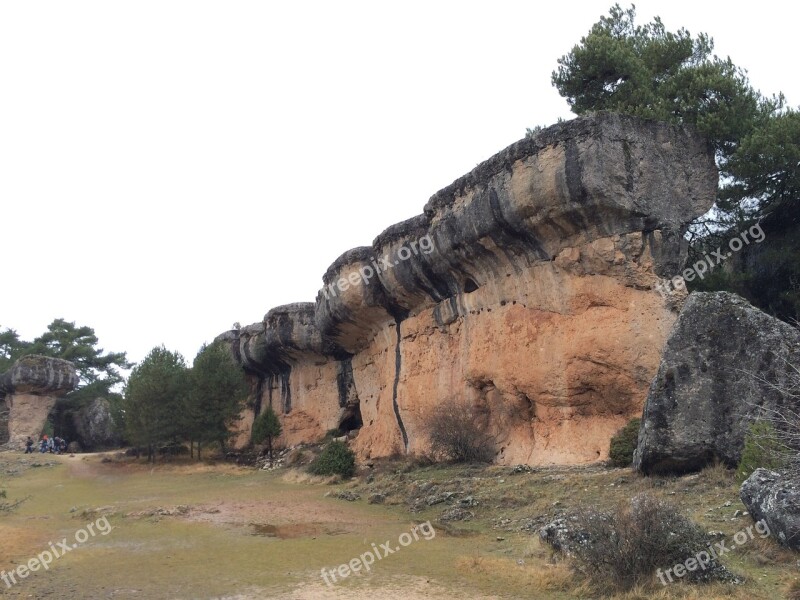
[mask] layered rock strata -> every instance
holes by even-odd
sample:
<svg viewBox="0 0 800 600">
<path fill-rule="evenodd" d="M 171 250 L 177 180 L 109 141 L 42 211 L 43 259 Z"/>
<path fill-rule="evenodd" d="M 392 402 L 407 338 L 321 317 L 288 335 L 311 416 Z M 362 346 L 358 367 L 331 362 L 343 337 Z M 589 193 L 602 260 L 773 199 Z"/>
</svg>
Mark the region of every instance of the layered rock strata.
<svg viewBox="0 0 800 600">
<path fill-rule="evenodd" d="M 75 388 L 79 382 L 77 373 L 73 364 L 65 360 L 34 355 L 29 355 L 20 359 L 4 374 L 0 378 L 0 396 L 8 412 L 7 429 L 8 445 L 13 448 L 21 449 L 29 435 L 36 441 L 40 434 L 50 411 L 56 403 L 57 399 Z"/>
<path fill-rule="evenodd" d="M 708 210 L 714 200 L 717 178 L 712 152 L 705 141 L 687 129 L 607 113 L 559 124 L 513 144 L 432 197 L 419 216 L 386 229 L 369 247 L 354 248 L 341 256 L 328 268 L 315 303 L 294 304 L 270 310 L 263 322 L 221 335 L 254 382 L 250 409 L 240 425 L 244 444 L 253 416 L 269 404 L 282 416 L 285 444 L 317 440 L 331 429 L 352 433 L 352 445 L 362 458 L 428 451 L 426 418 L 439 402 L 458 402 L 472 408 L 482 427 L 493 434 L 497 463 L 581 463 L 606 458 L 610 436 L 633 416 L 638 416 L 675 316 L 674 298 L 663 298 L 654 288 L 660 279 L 675 275 L 684 261 L 686 223 Z"/>
</svg>

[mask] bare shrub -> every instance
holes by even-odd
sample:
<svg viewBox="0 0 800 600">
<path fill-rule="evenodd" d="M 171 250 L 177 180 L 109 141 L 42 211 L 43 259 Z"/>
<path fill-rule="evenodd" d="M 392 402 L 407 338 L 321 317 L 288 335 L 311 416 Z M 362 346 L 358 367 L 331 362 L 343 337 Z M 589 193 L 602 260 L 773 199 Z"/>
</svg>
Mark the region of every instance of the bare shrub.
<svg viewBox="0 0 800 600">
<path fill-rule="evenodd" d="M 594 509 L 584 509 L 574 514 L 570 521 L 578 535 L 574 536 L 575 542 L 567 549 L 574 569 L 588 578 L 596 585 L 617 590 L 630 590 L 636 586 L 650 584 L 657 569 L 668 569 L 706 549 L 709 543 L 705 532 L 670 503 L 647 493 L 641 493 L 627 502 L 623 502 L 613 510 L 605 512 Z M 696 581 L 709 581 L 719 577 L 724 569 L 717 564 L 710 564 L 708 568 L 689 573 L 687 578 Z"/>
<path fill-rule="evenodd" d="M 448 399 L 432 409 L 423 422 L 423 428 L 429 440 L 433 457 L 460 463 L 479 462 L 491 462 L 495 456 L 494 439 L 483 424 L 478 422 L 479 417 L 474 408 L 466 403 Z"/>
<path fill-rule="evenodd" d="M 748 432 L 750 454 L 743 453 L 743 459 L 749 455 L 749 462 L 742 467 L 751 471 L 758 467 L 778 468 L 787 472 L 790 477 L 800 478 L 800 366 L 787 362 L 788 376 L 782 383 L 777 383 L 757 374 L 750 374 L 753 378 L 779 392 L 782 400 L 778 407 L 770 408 L 762 406 L 755 407 L 759 413 Z M 759 460 L 762 464 L 756 464 Z"/>
</svg>

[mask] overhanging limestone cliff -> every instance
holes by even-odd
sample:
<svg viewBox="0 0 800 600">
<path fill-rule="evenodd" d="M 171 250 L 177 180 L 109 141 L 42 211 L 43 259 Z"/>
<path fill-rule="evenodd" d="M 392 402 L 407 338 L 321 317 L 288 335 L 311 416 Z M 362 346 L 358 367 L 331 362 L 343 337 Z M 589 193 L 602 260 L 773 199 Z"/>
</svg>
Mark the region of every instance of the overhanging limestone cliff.
<svg viewBox="0 0 800 600">
<path fill-rule="evenodd" d="M 423 421 L 437 403 L 454 399 L 472 404 L 486 428 L 496 434 L 498 463 L 588 462 L 606 457 L 609 437 L 632 416 L 640 414 L 650 381 L 657 369 L 663 344 L 675 318 L 674 307 L 653 288 L 660 278 L 674 275 L 683 263 L 685 224 L 711 208 L 718 180 L 711 151 L 705 141 L 687 129 L 610 114 L 598 114 L 553 126 L 502 151 L 432 197 L 419 216 L 386 229 L 370 246 L 350 250 L 337 259 L 323 276 L 323 287 L 314 303 L 293 304 L 271 310 L 262 322 L 219 336 L 231 343 L 239 363 L 252 375 L 254 394 L 250 416 L 242 422 L 245 435 L 253 415 L 268 403 L 282 416 L 285 442 L 315 441 L 331 428 L 358 431 L 352 443 L 361 458 L 427 450 Z"/>
</svg>

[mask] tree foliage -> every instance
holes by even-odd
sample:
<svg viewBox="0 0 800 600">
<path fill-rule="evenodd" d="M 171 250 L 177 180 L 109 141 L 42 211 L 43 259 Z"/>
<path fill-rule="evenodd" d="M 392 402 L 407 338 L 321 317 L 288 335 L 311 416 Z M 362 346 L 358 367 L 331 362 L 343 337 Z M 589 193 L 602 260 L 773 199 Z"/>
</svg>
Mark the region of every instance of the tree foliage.
<svg viewBox="0 0 800 600">
<path fill-rule="evenodd" d="M 79 375 L 79 386 L 59 400 L 49 417 L 47 428 L 68 439 L 74 439 L 76 434 L 73 417 L 82 407 L 98 397 L 107 398 L 112 406 L 112 411 L 119 415 L 120 394 L 116 391 L 124 380 L 122 371 L 132 367 L 125 352 L 107 352 L 98 347 L 99 341 L 93 328 L 76 324 L 60 318 L 49 324 L 46 331 L 32 341 L 23 341 L 15 330 L 8 328 L 0 332 L 0 373 L 9 369 L 17 359 L 33 354 L 68 360 L 74 364 Z"/>
<path fill-rule="evenodd" d="M 633 418 L 611 438 L 610 444 L 609 459 L 612 465 L 616 467 L 630 467 L 633 461 L 633 456 L 638 443 L 638 436 L 640 425 L 640 419 Z"/>
<path fill-rule="evenodd" d="M 187 369 L 184 358 L 179 353 L 170 351 L 161 346 L 152 349 L 141 363 L 134 367 L 126 386 L 123 405 L 125 413 L 126 436 L 130 442 L 137 446 L 147 448 L 149 460 L 154 461 L 157 446 L 172 440 L 180 435 L 181 420 L 177 418 L 184 404 L 187 385 Z"/>
<path fill-rule="evenodd" d="M 744 482 L 757 468 L 764 468 L 773 470 L 786 468 L 789 464 L 791 459 L 791 451 L 787 449 L 775 427 L 767 420 L 758 420 L 751 424 L 747 432 L 741 457 L 736 473 L 739 483 Z"/>
<path fill-rule="evenodd" d="M 74 323 L 58 318 L 48 325 L 46 332 L 29 342 L 20 339 L 16 331 L 8 328 L 0 333 L 0 372 L 6 370 L 19 358 L 32 354 L 68 360 L 74 364 L 80 378 L 79 389 L 91 389 L 100 396 L 124 380 L 120 370 L 132 368 L 132 364 L 128 362 L 125 352 L 106 352 L 97 346 L 99 341 L 93 328 L 86 326 L 78 326 Z"/>
<path fill-rule="evenodd" d="M 344 442 L 334 440 L 327 444 L 323 450 L 312 462 L 308 468 L 310 473 L 318 475 L 339 475 L 346 478 L 352 477 L 355 472 L 355 455 Z"/>
<path fill-rule="evenodd" d="M 183 434 L 186 440 L 201 443 L 217 442 L 224 451 L 231 437 L 232 426 L 240 417 L 249 390 L 242 370 L 235 362 L 227 345 L 219 343 L 209 345 L 203 345 L 195 358 L 189 374 L 189 389 L 185 397 L 186 401 L 183 423 L 184 427 Z"/>
<path fill-rule="evenodd" d="M 727 165 L 727 170 L 736 178 L 721 190 L 719 206 L 729 212 L 741 207 L 741 199 L 752 199 L 756 212 L 769 210 L 781 210 L 797 203 L 800 198 L 800 113 L 789 108 L 762 120 L 747 137 L 743 139 Z"/>
<path fill-rule="evenodd" d="M 703 32 L 694 38 L 685 28 L 670 33 L 657 16 L 651 23 L 640 25 L 635 24 L 635 7 L 623 10 L 617 3 L 569 53 L 558 60 L 559 67 L 552 75 L 552 82 L 576 114 L 600 110 L 610 110 L 663 121 L 693 124 L 710 139 L 719 153 L 725 157 L 732 155 L 739 140 L 750 131 L 759 108 L 759 96 L 751 87 L 744 71 L 727 59 L 722 59 L 713 54 L 713 40 Z"/>
<path fill-rule="evenodd" d="M 254 420 L 251 433 L 251 439 L 254 444 L 262 444 L 265 440 L 267 443 L 270 460 L 271 461 L 273 457 L 273 443 L 274 439 L 280 436 L 282 431 L 282 427 L 277 415 L 271 405 Z"/>
<path fill-rule="evenodd" d="M 232 435 L 233 427 L 244 408 L 248 387 L 243 371 L 234 361 L 229 348 L 223 342 L 209 345 L 203 345 L 194 360 L 192 368 L 188 368 L 182 356 L 161 346 L 153 349 L 141 363 L 134 368 L 128 380 L 122 409 L 128 441 L 137 446 L 147 448 L 152 460 L 155 448 L 167 443 L 176 444 L 189 443 L 193 453 L 196 444 L 199 459 L 202 446 L 213 443 L 218 444 L 224 453 Z"/>
<path fill-rule="evenodd" d="M 721 176 L 716 208 L 693 223 L 689 230 L 690 245 L 689 262 L 697 262 L 705 253 L 722 246 L 755 222 L 771 216 L 778 229 L 788 220 L 797 232 L 800 227 L 800 117 L 797 111 L 787 107 L 782 93 L 768 98 L 752 88 L 745 71 L 729 59 L 715 56 L 713 39 L 703 32 L 694 37 L 685 29 L 668 31 L 658 16 L 644 26 L 636 23 L 635 6 L 623 9 L 616 3 L 567 54 L 558 60 L 558 68 L 552 73 L 552 82 L 576 114 L 607 110 L 696 127 L 714 146 Z M 797 245 L 791 243 L 791 235 L 780 239 L 775 247 L 770 240 L 773 236 L 767 230 L 769 251 L 746 249 L 754 255 L 708 280 L 693 285 L 708 290 L 722 289 L 740 293 L 760 307 L 786 320 L 800 316 L 800 263 L 797 259 Z"/>
</svg>

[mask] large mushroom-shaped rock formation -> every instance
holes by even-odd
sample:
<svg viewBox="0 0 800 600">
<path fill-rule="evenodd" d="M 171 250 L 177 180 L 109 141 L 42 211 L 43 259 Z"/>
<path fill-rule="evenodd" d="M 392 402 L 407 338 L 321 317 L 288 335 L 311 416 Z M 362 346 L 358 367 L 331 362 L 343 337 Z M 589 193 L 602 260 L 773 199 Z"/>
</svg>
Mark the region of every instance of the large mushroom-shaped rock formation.
<svg viewBox="0 0 800 600">
<path fill-rule="evenodd" d="M 797 411 L 797 400 L 782 391 L 791 388 L 800 362 L 800 331 L 762 312 L 737 295 L 724 292 L 711 293 L 694 293 L 689 296 L 667 341 L 662 360 L 647 397 L 633 466 L 645 473 L 686 472 L 700 469 L 714 460 L 720 460 L 732 468 L 739 463 L 747 429 L 754 419 L 771 416 L 788 406 Z"/>
<path fill-rule="evenodd" d="M 268 403 L 282 416 L 285 443 L 316 441 L 332 428 L 350 433 L 360 458 L 427 452 L 426 417 L 439 402 L 469 403 L 496 441 L 497 463 L 581 463 L 606 458 L 610 435 L 640 411 L 667 335 L 675 319 L 675 298 L 661 296 L 655 286 L 678 272 L 685 258 L 685 225 L 711 207 L 718 181 L 712 151 L 706 141 L 689 129 L 612 114 L 599 114 L 552 126 L 503 150 L 431 198 L 423 214 L 388 228 L 371 245 L 344 252 L 328 269 L 315 303 L 294 304 L 270 310 L 263 322 L 221 334 L 253 381 L 253 395 L 240 440 L 244 444 L 252 417 Z"/>
<path fill-rule="evenodd" d="M 800 481 L 791 478 L 784 474 L 760 468 L 755 471 L 743 484 L 740 490 L 740 497 L 755 521 L 763 520 L 767 525 L 771 535 L 775 537 L 779 543 L 800 552 Z"/>
<path fill-rule="evenodd" d="M 29 355 L 17 360 L 11 368 L 0 377 L 0 396 L 5 396 L 5 405 L 8 411 L 8 445 L 13 448 L 23 448 L 27 436 L 38 438 L 47 418 L 57 399 L 75 388 L 79 381 L 74 365 L 69 361 L 35 355 Z"/>
</svg>

